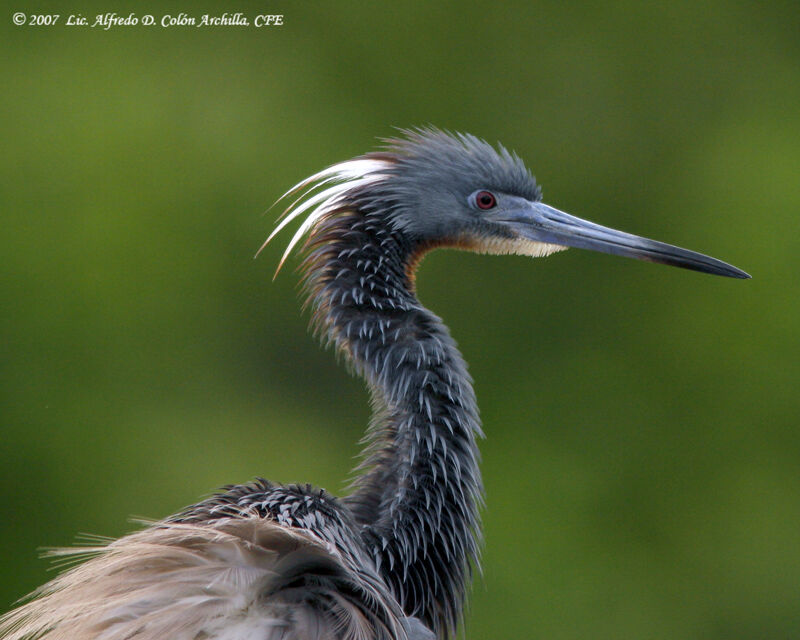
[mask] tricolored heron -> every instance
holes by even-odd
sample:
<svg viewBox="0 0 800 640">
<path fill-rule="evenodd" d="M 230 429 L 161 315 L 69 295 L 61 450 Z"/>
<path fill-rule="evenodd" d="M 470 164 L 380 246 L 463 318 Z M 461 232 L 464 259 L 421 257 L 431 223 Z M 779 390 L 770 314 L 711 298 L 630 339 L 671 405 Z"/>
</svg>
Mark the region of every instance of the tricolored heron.
<svg viewBox="0 0 800 640">
<path fill-rule="evenodd" d="M 262 481 L 231 487 L 177 515 L 103 546 L 59 552 L 69 558 L 88 559 L 58 576 L 0 621 L 0 638 L 60 640 L 320 640 L 427 639 L 453 637 L 460 618 L 471 571 L 478 556 L 482 489 L 476 441 L 481 432 L 476 401 L 464 361 L 443 322 L 422 306 L 415 295 L 414 272 L 420 256 L 438 246 L 451 246 L 486 253 L 543 256 L 574 246 L 736 278 L 750 276 L 714 258 L 584 221 L 542 203 L 540 187 L 518 156 L 473 137 L 420 128 L 389 142 L 386 149 L 326 168 L 292 188 L 283 198 L 294 198 L 272 235 L 305 214 L 280 263 L 305 236 L 304 284 L 316 331 L 344 355 L 368 384 L 375 410 L 362 465 L 350 495 L 341 499 L 307 485 L 277 485 Z"/>
</svg>

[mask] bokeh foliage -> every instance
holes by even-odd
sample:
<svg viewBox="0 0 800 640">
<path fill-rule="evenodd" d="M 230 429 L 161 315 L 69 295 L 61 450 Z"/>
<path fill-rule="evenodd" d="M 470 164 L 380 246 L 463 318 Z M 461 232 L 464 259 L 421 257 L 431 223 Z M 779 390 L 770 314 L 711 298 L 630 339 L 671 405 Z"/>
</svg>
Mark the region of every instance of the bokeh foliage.
<svg viewBox="0 0 800 640">
<path fill-rule="evenodd" d="M 52 575 L 35 555 L 39 546 L 70 544 L 78 532 L 118 535 L 130 530 L 129 515 L 163 517 L 221 485 L 262 475 L 278 481 L 308 481 L 341 492 L 368 417 L 367 394 L 305 332 L 291 267 L 270 283 L 282 241 L 252 260 L 276 213 L 261 214 L 284 189 L 323 166 L 368 150 L 396 127 L 430 123 L 503 141 L 528 160 L 553 205 L 585 218 L 718 256 L 754 274 L 752 282 L 735 281 L 573 250 L 541 261 L 440 252 L 426 259 L 418 279 L 422 300 L 446 320 L 470 364 L 488 437 L 482 445 L 487 498 L 483 578 L 477 578 L 466 628 L 467 638 L 771 638 L 800 636 L 800 363 L 797 272 L 800 148 L 800 15 L 795 2 L 375 3 L 322 1 L 237 6 L 237 10 L 286 14 L 281 29 L 17 28 L 3 15 L 0 186 L 3 214 L 0 328 L 2 609 Z M 208 3 L 119 6 L 42 3 L 41 12 L 220 13 Z"/>
</svg>

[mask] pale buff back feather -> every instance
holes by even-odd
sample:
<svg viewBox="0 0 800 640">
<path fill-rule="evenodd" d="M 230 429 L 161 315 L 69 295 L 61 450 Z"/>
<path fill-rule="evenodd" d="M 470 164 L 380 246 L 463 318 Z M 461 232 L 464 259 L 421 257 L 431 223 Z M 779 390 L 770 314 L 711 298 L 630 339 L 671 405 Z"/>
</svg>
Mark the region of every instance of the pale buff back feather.
<svg viewBox="0 0 800 640">
<path fill-rule="evenodd" d="M 407 630 L 412 630 L 396 603 L 370 571 L 355 565 L 364 562 L 364 558 L 346 558 L 308 532 L 285 528 L 266 518 L 254 516 L 223 518 L 201 524 L 162 522 L 100 547 L 59 550 L 53 554 L 60 557 L 93 556 L 36 590 L 30 601 L 0 619 L 0 639 L 5 640 L 361 640 L 408 638 Z"/>
</svg>

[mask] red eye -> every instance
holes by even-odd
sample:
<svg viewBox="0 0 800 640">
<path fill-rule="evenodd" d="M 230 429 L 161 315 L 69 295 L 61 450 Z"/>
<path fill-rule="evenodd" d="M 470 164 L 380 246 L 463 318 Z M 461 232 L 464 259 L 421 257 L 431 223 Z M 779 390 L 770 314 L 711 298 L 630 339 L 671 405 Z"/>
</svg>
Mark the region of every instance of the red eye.
<svg viewBox="0 0 800 640">
<path fill-rule="evenodd" d="M 487 191 L 480 191 L 475 194 L 475 202 L 479 208 L 483 210 L 487 210 L 492 208 L 496 206 L 497 202 L 495 196 L 491 192 Z"/>
</svg>

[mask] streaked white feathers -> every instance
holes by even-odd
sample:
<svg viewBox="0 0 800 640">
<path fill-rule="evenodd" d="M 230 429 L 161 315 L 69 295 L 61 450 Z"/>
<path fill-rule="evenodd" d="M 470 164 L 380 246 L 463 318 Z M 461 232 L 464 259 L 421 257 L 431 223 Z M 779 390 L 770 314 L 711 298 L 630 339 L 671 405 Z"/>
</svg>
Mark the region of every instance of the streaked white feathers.
<svg viewBox="0 0 800 640">
<path fill-rule="evenodd" d="M 333 165 L 305 179 L 284 193 L 276 203 L 296 194 L 300 194 L 279 217 L 280 222 L 260 248 L 256 255 L 288 224 L 308 210 L 312 210 L 291 239 L 278 265 L 276 275 L 292 250 L 304 235 L 327 214 L 335 210 L 342 202 L 344 193 L 375 182 L 385 177 L 385 172 L 389 165 L 386 161 L 370 158 L 358 158 Z M 336 183 L 327 188 L 312 195 L 319 187 L 331 183 Z"/>
</svg>

